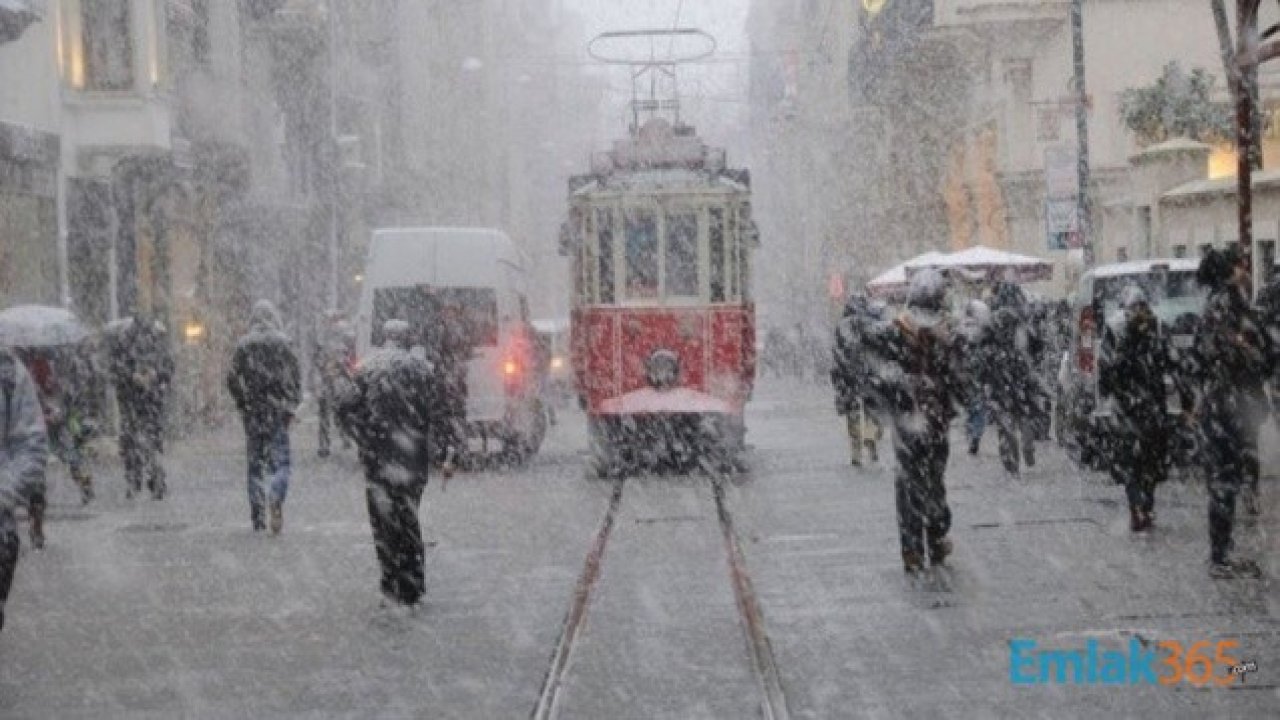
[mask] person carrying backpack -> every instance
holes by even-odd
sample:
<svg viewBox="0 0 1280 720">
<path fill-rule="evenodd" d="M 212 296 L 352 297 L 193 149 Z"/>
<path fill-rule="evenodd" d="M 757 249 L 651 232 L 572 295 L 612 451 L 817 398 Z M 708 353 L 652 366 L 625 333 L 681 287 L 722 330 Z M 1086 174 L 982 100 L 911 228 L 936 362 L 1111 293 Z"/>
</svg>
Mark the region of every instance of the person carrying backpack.
<svg viewBox="0 0 1280 720">
<path fill-rule="evenodd" d="M 271 534 L 280 534 L 283 524 L 283 508 L 289 485 L 291 464 L 289 430 L 300 400 L 300 374 L 299 363 L 273 304 L 261 299 L 253 307 L 249 331 L 238 343 L 227 378 L 227 387 L 242 417 L 246 436 L 247 486 L 253 530 L 265 530 L 263 484 L 268 474 L 271 479 L 265 510 L 269 511 Z"/>
<path fill-rule="evenodd" d="M 427 483 L 433 447 L 444 451 L 443 471 L 446 479 L 452 474 L 453 428 L 447 409 L 447 379 L 429 364 L 423 354 L 409 351 L 409 323 L 389 319 L 382 327 L 383 345 L 363 360 L 351 383 L 340 389 L 337 398 L 337 420 L 357 444 L 366 479 L 366 500 L 376 553 L 381 569 L 381 592 L 390 602 L 405 606 L 417 605 L 425 591 L 423 541 L 417 512 Z"/>
<path fill-rule="evenodd" d="M 949 455 L 948 433 L 951 422 L 966 404 L 967 386 L 961 370 L 961 342 L 945 309 L 946 286 L 943 277 L 935 270 L 923 270 L 911 279 L 907 311 L 889 323 L 883 323 L 868 332 L 868 346 L 873 366 L 869 390 L 877 399 L 878 406 L 888 409 L 894 428 L 894 449 L 898 467 L 895 476 L 896 505 L 904 570 L 911 575 L 923 570 L 926 557 L 932 565 L 941 565 L 953 549 L 948 536 L 952 516 L 946 500 L 945 472 Z"/>
<path fill-rule="evenodd" d="M 19 505 L 31 506 L 44 492 L 45 483 L 44 470 L 48 449 L 43 414 L 35 385 L 21 362 L 7 350 L 0 347 L 0 630 L 4 625 L 5 607 L 12 585 L 20 548 L 15 511 Z"/>
</svg>

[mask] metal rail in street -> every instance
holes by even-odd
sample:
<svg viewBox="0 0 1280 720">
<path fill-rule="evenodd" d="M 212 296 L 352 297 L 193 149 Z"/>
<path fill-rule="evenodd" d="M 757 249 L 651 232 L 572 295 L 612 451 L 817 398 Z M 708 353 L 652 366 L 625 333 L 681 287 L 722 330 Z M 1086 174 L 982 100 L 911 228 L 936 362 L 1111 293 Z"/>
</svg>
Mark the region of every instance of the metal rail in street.
<svg viewBox="0 0 1280 720">
<path fill-rule="evenodd" d="M 725 497 L 723 479 L 714 478 L 712 484 L 716 513 L 726 552 L 729 574 L 753 676 L 760 694 L 761 717 L 765 720 L 790 720 L 789 710 L 759 604 Z M 577 639 L 585 623 L 592 593 L 600 577 L 607 545 L 621 506 L 625 479 L 616 479 L 611 498 L 602 523 L 589 550 L 574 590 L 573 597 L 541 687 L 538 700 L 530 716 L 533 720 L 552 720 L 559 716 L 561 691 L 565 686 L 570 663 Z"/>
<path fill-rule="evenodd" d="M 558 715 L 560 692 L 563 687 L 568 666 L 579 631 L 583 624 L 592 591 L 599 577 L 604 554 L 621 503 L 625 481 L 621 478 L 616 480 L 604 520 L 587 555 L 582 572 L 576 584 L 572 601 L 568 611 L 535 707 L 531 715 L 532 720 L 550 720 Z"/>
</svg>

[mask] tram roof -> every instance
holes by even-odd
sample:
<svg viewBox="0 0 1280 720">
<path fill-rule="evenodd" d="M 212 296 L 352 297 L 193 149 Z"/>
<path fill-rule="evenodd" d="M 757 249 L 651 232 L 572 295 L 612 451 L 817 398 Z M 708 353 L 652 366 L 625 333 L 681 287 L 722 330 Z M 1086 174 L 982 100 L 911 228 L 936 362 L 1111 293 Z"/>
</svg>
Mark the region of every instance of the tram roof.
<svg viewBox="0 0 1280 720">
<path fill-rule="evenodd" d="M 679 168 L 664 168 L 660 169 L 647 169 L 596 175 L 581 176 L 573 183 L 574 187 L 570 194 L 574 199 L 600 193 L 635 191 L 656 193 L 698 190 L 744 193 L 749 191 L 748 184 L 729 174 Z"/>
</svg>

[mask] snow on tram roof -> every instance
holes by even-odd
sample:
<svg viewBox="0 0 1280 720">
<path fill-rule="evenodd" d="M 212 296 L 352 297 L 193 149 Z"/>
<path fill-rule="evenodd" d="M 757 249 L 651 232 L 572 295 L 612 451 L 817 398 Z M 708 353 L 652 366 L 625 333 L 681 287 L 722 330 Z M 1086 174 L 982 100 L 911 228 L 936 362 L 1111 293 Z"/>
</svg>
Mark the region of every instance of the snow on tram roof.
<svg viewBox="0 0 1280 720">
<path fill-rule="evenodd" d="M 577 197 L 599 192 L 641 190 L 685 190 L 693 188 L 703 188 L 722 187 L 730 191 L 741 192 L 750 191 L 746 184 L 722 174 L 713 174 L 703 171 L 680 168 L 664 168 L 616 172 L 594 178 L 589 182 L 574 190 L 571 195 Z"/>
</svg>

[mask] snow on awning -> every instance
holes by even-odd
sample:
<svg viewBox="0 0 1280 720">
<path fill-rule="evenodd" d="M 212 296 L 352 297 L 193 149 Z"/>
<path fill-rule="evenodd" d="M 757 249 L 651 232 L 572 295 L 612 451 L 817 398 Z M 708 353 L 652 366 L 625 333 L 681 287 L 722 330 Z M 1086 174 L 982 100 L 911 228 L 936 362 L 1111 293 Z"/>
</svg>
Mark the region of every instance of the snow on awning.
<svg viewBox="0 0 1280 720">
<path fill-rule="evenodd" d="M 942 270 L 958 270 L 966 273 L 983 275 L 990 280 L 1007 280 L 1015 282 L 1033 282 L 1051 280 L 1053 276 L 1053 264 L 1037 257 L 1013 253 L 983 246 L 975 246 L 960 251 L 925 260 L 917 259 L 906 263 L 906 273 L 908 277 L 920 269 L 931 268 Z"/>
<path fill-rule="evenodd" d="M 905 291 L 907 286 L 907 266 L 919 263 L 926 263 L 938 258 L 946 257 L 944 253 L 929 251 L 903 263 L 897 265 L 868 282 L 866 286 L 868 293 L 875 297 L 888 297 Z"/>
</svg>

